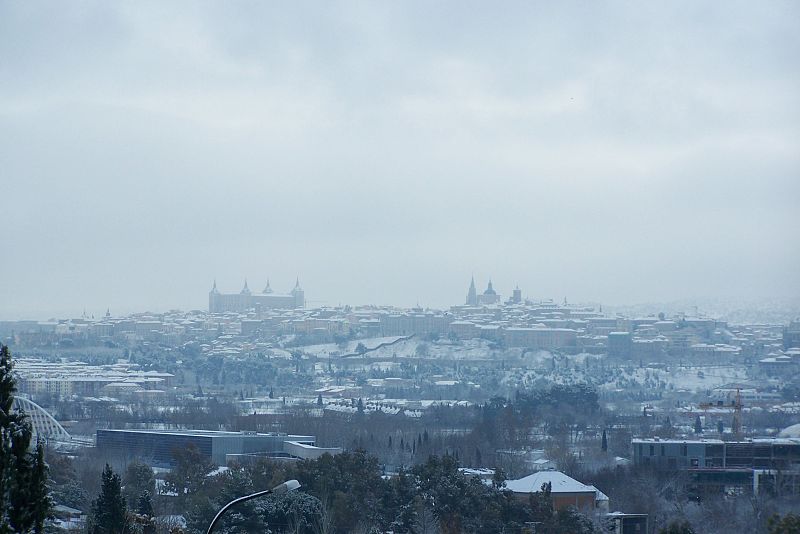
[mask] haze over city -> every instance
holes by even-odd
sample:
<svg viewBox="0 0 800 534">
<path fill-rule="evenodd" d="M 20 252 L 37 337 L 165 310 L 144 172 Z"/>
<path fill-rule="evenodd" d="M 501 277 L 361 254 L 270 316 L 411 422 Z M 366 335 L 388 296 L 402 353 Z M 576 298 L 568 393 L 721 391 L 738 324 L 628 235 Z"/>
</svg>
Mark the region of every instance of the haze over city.
<svg viewBox="0 0 800 534">
<path fill-rule="evenodd" d="M 800 2 L 784 1 L 356 1 L 146 0 L 133 2 L 0 1 L 0 534 L 241 534 L 800 534 Z"/>
<path fill-rule="evenodd" d="M 290 5 L 138 2 L 134 4 L 90 2 L 56 8 L 45 2 L 4 2 L 0 4 L 0 186 L 3 204 L 0 318 L 11 319 L 90 313 L 202 308 L 214 278 L 227 291 L 239 291 L 246 276 L 256 288 L 269 278 L 275 287 L 288 292 L 298 275 L 316 303 L 445 306 L 460 302 L 471 274 L 483 283 L 490 277 L 506 296 L 517 283 L 532 297 L 616 304 L 698 298 L 795 298 L 800 296 L 800 248 L 797 241 L 800 152 L 797 5 L 789 2 L 753 3 L 670 2 L 659 5 L 510 3 L 505 10 L 483 3 L 297 3 Z"/>
</svg>

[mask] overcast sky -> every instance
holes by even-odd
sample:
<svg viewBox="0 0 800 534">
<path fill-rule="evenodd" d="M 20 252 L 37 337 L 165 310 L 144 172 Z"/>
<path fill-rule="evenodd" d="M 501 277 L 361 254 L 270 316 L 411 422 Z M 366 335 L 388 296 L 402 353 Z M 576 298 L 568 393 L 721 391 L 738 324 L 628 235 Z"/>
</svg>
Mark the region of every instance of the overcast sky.
<svg viewBox="0 0 800 534">
<path fill-rule="evenodd" d="M 239 291 L 246 276 L 253 290 L 262 290 L 268 276 L 277 292 L 290 289 L 298 275 L 311 305 L 349 303 L 444 306 L 463 302 L 472 273 L 482 291 L 489 276 L 504 296 L 518 283 L 526 296 L 622 303 L 701 297 L 800 296 L 800 5 L 796 2 L 214 2 L 0 2 L 0 318 L 40 318 L 91 313 L 203 308 L 214 277 L 222 291 Z"/>
</svg>

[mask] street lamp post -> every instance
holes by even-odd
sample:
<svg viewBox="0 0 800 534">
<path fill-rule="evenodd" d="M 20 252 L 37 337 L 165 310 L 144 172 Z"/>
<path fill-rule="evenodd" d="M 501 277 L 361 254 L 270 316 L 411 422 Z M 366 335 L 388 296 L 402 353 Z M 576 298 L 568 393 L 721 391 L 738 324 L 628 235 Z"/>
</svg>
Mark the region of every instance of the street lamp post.
<svg viewBox="0 0 800 534">
<path fill-rule="evenodd" d="M 245 502 L 252 499 L 271 494 L 279 494 L 294 490 L 300 487 L 300 483 L 296 480 L 289 480 L 271 489 L 258 492 L 235 499 L 228 503 L 219 510 L 208 527 L 207 534 L 211 534 L 215 525 L 227 510 L 238 503 Z"/>
</svg>

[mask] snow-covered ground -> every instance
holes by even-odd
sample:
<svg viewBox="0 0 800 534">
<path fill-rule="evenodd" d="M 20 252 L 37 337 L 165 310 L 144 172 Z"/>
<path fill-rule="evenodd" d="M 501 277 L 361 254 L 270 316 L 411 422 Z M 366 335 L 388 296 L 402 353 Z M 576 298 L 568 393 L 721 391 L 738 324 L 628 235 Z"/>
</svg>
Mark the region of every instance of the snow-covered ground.
<svg viewBox="0 0 800 534">
<path fill-rule="evenodd" d="M 509 372 L 504 382 L 509 385 L 531 386 L 537 381 L 543 381 L 562 384 L 585 382 L 593 384 L 600 389 L 610 391 L 614 390 L 643 388 L 651 390 L 682 391 L 701 393 L 729 383 L 748 380 L 746 368 L 733 366 L 673 366 L 663 369 L 633 366 L 598 369 L 597 362 L 590 362 L 602 358 L 594 355 L 580 355 L 572 357 L 559 357 L 554 361 L 546 352 L 536 355 L 543 364 L 527 370 L 516 369 Z"/>
<path fill-rule="evenodd" d="M 322 359 L 356 354 L 357 345 L 362 344 L 369 350 L 364 356 L 370 359 L 411 358 L 428 358 L 432 360 L 441 359 L 479 360 L 494 359 L 500 360 L 504 357 L 519 357 L 522 351 L 518 349 L 503 350 L 499 349 L 492 349 L 489 341 L 481 339 L 472 339 L 457 343 L 453 343 L 448 340 L 428 341 L 415 336 L 404 340 L 405 336 L 369 338 L 351 341 L 342 346 L 333 343 L 299 347 L 300 350 L 307 355 Z M 536 358 L 532 353 L 526 356 L 532 359 Z"/>
<path fill-rule="evenodd" d="M 397 343 L 393 345 L 383 347 L 368 354 L 373 358 L 379 359 L 395 357 L 400 358 L 417 358 L 421 357 L 433 359 L 458 359 L 467 360 L 496 358 L 498 351 L 491 349 L 488 341 L 480 339 L 466 340 L 462 343 L 454 344 L 448 341 L 429 342 L 415 337 Z"/>
<path fill-rule="evenodd" d="M 333 343 L 303 346 L 298 348 L 304 353 L 319 358 L 327 358 L 356 353 L 356 349 L 359 344 L 363 344 L 368 350 L 372 350 L 381 345 L 395 342 L 404 336 L 390 336 L 388 337 L 382 337 L 354 340 L 340 346 L 340 345 Z"/>
<path fill-rule="evenodd" d="M 626 366 L 603 366 L 605 356 L 593 354 L 555 355 L 543 350 L 525 352 L 517 348 L 508 349 L 494 348 L 491 342 L 481 339 L 473 339 L 453 344 L 450 340 L 428 341 L 415 336 L 407 339 L 399 336 L 352 340 L 345 348 L 332 344 L 306 346 L 301 349 L 304 353 L 321 358 L 334 357 L 354 353 L 357 345 L 362 342 L 369 351 L 364 356 L 373 363 L 366 363 L 364 367 L 387 371 L 405 358 L 423 358 L 434 360 L 484 361 L 488 360 L 521 362 L 523 366 L 510 369 L 504 374 L 503 385 L 511 387 L 530 387 L 537 383 L 545 382 L 563 384 L 586 382 L 606 391 L 629 389 L 640 389 L 702 393 L 725 384 L 747 380 L 747 369 L 737 366 L 706 366 L 672 365 L 661 367 L 643 367 L 633 364 Z"/>
</svg>

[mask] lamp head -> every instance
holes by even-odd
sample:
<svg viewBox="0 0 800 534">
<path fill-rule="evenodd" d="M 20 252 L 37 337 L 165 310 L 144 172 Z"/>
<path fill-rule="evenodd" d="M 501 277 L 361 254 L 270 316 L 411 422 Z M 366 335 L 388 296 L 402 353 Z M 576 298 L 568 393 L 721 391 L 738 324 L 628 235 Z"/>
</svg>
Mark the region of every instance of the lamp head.
<svg viewBox="0 0 800 534">
<path fill-rule="evenodd" d="M 294 490 L 298 489 L 301 485 L 297 480 L 292 479 L 281 484 L 272 489 L 272 493 L 277 494 L 283 493 Z"/>
</svg>

